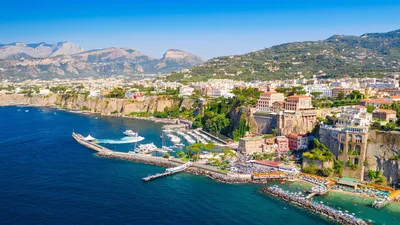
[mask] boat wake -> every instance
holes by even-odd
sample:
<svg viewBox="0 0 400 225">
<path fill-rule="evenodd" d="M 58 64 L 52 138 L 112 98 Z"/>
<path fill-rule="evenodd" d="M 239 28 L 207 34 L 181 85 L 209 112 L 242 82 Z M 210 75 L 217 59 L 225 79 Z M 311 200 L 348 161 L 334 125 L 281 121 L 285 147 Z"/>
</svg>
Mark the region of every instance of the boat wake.
<svg viewBox="0 0 400 225">
<path fill-rule="evenodd" d="M 100 143 L 107 144 L 123 144 L 139 142 L 145 139 L 144 137 L 138 136 L 136 137 L 124 137 L 120 139 L 100 139 L 96 140 Z"/>
</svg>

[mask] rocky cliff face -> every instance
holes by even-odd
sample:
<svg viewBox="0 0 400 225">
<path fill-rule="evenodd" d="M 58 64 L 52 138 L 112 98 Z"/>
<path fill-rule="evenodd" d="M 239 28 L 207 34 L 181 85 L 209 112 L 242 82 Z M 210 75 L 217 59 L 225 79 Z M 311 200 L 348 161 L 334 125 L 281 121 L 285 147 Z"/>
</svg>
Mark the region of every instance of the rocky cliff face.
<svg viewBox="0 0 400 225">
<path fill-rule="evenodd" d="M 390 158 L 396 155 L 400 154 L 400 132 L 371 131 L 369 137 L 369 141 L 367 147 L 367 152 L 366 159 L 368 164 L 366 171 L 370 170 L 381 170 L 383 173 L 389 183 L 396 182 L 394 183 L 400 182 L 400 160 L 390 160 Z"/>
<path fill-rule="evenodd" d="M 152 96 L 146 97 L 140 100 L 114 99 L 107 99 L 87 98 L 83 95 L 78 95 L 74 97 L 68 97 L 61 95 L 54 94 L 49 96 L 43 97 L 41 96 L 27 97 L 23 95 L 0 95 L 0 105 L 6 106 L 7 105 L 23 105 L 46 106 L 58 106 L 62 108 L 73 110 L 80 110 L 84 109 L 94 113 L 99 113 L 103 115 L 126 115 L 135 112 L 148 112 L 150 113 L 163 111 L 165 107 L 170 107 L 174 105 L 179 105 L 187 107 L 192 105 L 191 99 L 185 99 L 182 103 L 178 100 L 171 99 L 166 96 Z"/>
<path fill-rule="evenodd" d="M 6 79 L 10 77 L 22 79 L 31 78 L 63 77 L 64 78 L 73 77 L 79 75 L 79 77 L 92 76 L 128 75 L 165 73 L 190 68 L 203 62 L 201 58 L 189 53 L 179 50 L 168 50 L 161 59 L 156 59 L 131 48 L 109 48 L 94 50 L 83 52 L 82 48 L 69 42 L 62 42 L 55 45 L 49 45 L 44 43 L 27 45 L 22 43 L 17 43 L 10 45 L 0 45 L 0 78 Z"/>
</svg>

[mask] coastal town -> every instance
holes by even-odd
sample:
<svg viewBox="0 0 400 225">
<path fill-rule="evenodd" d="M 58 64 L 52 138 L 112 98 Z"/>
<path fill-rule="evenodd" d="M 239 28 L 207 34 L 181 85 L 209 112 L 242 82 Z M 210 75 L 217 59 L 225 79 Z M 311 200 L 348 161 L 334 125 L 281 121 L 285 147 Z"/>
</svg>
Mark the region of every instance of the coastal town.
<svg viewBox="0 0 400 225">
<path fill-rule="evenodd" d="M 110 150 L 98 152 L 102 156 L 119 158 L 142 162 L 148 160 L 153 164 L 164 166 L 177 166 L 177 170 L 171 169 L 165 173 L 143 178 L 147 181 L 183 171 L 206 175 L 221 182 L 238 183 L 266 183 L 271 180 L 302 181 L 313 185 L 308 195 L 300 198 L 309 200 L 315 195 L 323 195 L 331 191 L 336 191 L 372 197 L 376 200 L 371 205 L 376 208 L 383 208 L 386 204 L 399 199 L 400 171 L 399 167 L 400 153 L 398 148 L 400 135 L 399 126 L 400 100 L 399 73 L 390 73 L 381 78 L 353 78 L 329 79 L 321 72 L 308 79 L 302 78 L 290 80 L 247 82 L 223 79 L 189 83 L 169 82 L 162 79 L 130 80 L 126 77 L 94 78 L 71 80 L 28 80 L 21 82 L 2 81 L 0 88 L 0 105 L 24 105 L 49 106 L 80 113 L 143 119 L 166 123 L 163 137 L 172 142 L 174 146 L 139 145 L 135 151 L 124 153 L 114 153 Z M 95 138 L 79 136 L 79 142 L 96 142 Z M 149 160 L 154 157 L 154 152 L 162 153 L 162 159 L 167 161 Z M 343 216 L 353 221 L 359 221 L 349 216 Z M 276 192 L 280 189 L 274 188 L 269 190 Z M 156 101 L 156 107 L 151 106 Z"/>
</svg>

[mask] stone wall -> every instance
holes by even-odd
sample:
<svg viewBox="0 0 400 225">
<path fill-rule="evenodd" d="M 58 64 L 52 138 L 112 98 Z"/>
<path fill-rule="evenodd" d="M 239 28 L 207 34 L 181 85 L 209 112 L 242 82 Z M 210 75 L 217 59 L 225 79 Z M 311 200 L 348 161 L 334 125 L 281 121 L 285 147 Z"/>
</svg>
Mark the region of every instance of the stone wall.
<svg viewBox="0 0 400 225">
<path fill-rule="evenodd" d="M 256 128 L 257 133 L 264 134 L 268 134 L 272 133 L 272 129 L 276 129 L 276 115 L 270 114 L 254 114 L 253 117 L 255 122 Z"/>
</svg>

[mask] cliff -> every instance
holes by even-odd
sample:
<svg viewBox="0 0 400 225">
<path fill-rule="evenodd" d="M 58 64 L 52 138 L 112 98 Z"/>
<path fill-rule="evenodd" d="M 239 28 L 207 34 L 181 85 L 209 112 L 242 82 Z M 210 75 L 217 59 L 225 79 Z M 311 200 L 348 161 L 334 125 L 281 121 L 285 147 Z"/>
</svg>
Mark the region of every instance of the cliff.
<svg viewBox="0 0 400 225">
<path fill-rule="evenodd" d="M 126 115 L 135 112 L 145 112 L 150 113 L 163 111 L 165 107 L 170 107 L 174 105 L 179 105 L 188 108 L 192 105 L 191 99 L 184 99 L 183 101 L 172 99 L 167 96 L 148 96 L 138 100 L 129 99 L 89 98 L 83 95 L 75 95 L 73 96 L 54 94 L 47 96 L 37 96 L 29 97 L 18 94 L 12 95 L 0 95 L 0 106 L 15 105 L 51 106 L 59 106 L 59 107 L 71 110 L 86 110 L 95 113 L 99 113 L 102 115 L 109 115 L 113 114 L 120 115 Z"/>
<path fill-rule="evenodd" d="M 400 182 L 400 160 L 390 160 L 390 158 L 396 155 L 400 154 L 400 132 L 395 132 L 377 131 L 374 130 L 370 131 L 366 157 L 367 163 L 367 170 L 381 170 L 389 183 L 395 183 Z"/>
</svg>

